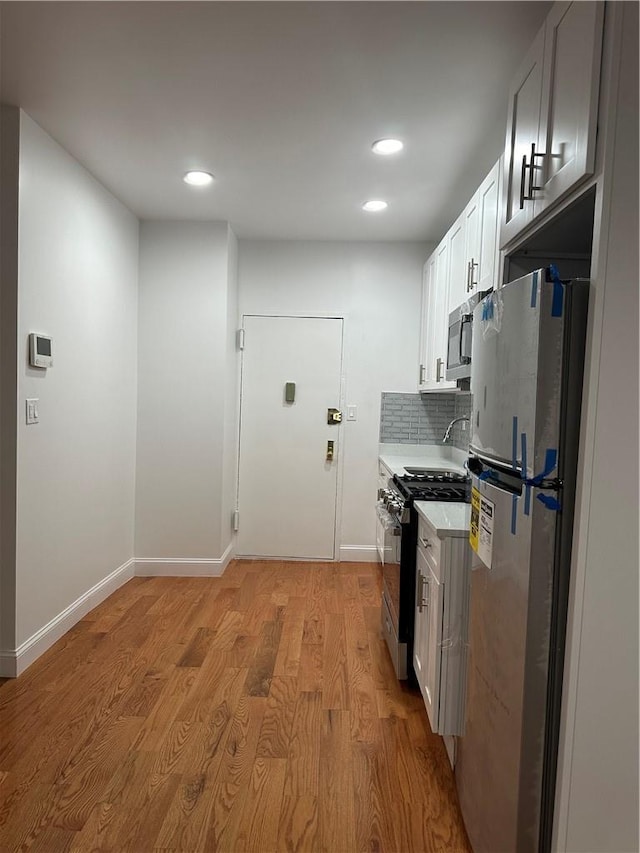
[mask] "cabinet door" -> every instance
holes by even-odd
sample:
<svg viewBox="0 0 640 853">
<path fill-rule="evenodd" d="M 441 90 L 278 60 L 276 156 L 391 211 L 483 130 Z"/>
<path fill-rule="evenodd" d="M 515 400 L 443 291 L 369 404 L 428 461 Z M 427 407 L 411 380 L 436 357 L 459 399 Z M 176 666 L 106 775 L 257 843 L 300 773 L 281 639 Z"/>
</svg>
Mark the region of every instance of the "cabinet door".
<svg viewBox="0 0 640 853">
<path fill-rule="evenodd" d="M 437 733 L 439 728 L 440 683 L 442 650 L 442 632 L 444 589 L 444 584 L 439 582 L 430 568 L 426 579 L 428 607 L 428 615 L 425 684 L 425 689 L 423 694 L 430 723 L 433 732 Z"/>
<path fill-rule="evenodd" d="M 422 553 L 418 547 L 416 558 L 416 599 L 414 629 L 413 664 L 415 673 L 421 692 L 425 697 L 427 647 L 428 639 L 428 605 L 426 579 L 429 570 Z"/>
<path fill-rule="evenodd" d="M 542 87 L 542 103 L 538 149 L 544 156 L 537 159 L 535 184 L 542 188 L 534 192 L 534 216 L 538 214 L 583 178 L 594 171 L 596 128 L 603 26 L 603 3 L 587 2 L 567 2 L 554 4 L 546 20 L 544 71 Z"/>
<path fill-rule="evenodd" d="M 461 304 L 465 299 L 466 286 L 468 279 L 468 270 L 466 250 L 466 210 L 458 218 L 448 233 L 449 251 L 448 289 L 447 308 L 447 315 Z"/>
<path fill-rule="evenodd" d="M 430 368 L 435 379 L 437 390 L 456 389 L 456 383 L 445 381 L 446 362 L 448 342 L 448 294 L 449 272 L 449 243 L 446 239 L 436 251 L 437 259 L 433 307 L 433 341 L 432 364 Z"/>
<path fill-rule="evenodd" d="M 533 216 L 533 203 L 527 199 L 529 177 L 534 175 L 526 168 L 531 156 L 532 145 L 536 145 L 538 140 L 543 72 L 545 29 L 543 25 L 519 69 L 509 93 L 507 132 L 504 157 L 504 203 L 501 230 L 500 247 L 504 246 L 530 222 Z"/>
<path fill-rule="evenodd" d="M 480 245 L 479 241 L 480 229 L 480 221 L 479 192 L 476 192 L 464 211 L 465 227 L 465 256 L 464 279 L 464 291 L 461 302 L 467 300 L 476 288 L 480 257 Z"/>
<path fill-rule="evenodd" d="M 499 256 L 498 245 L 498 223 L 499 219 L 498 200 L 499 201 L 501 160 L 499 160 L 482 183 L 477 193 L 478 221 L 478 229 L 477 246 L 478 256 L 473 256 L 478 265 L 472 272 L 470 284 L 470 293 L 487 290 L 498 285 L 497 279 L 498 275 L 497 265 Z"/>
<path fill-rule="evenodd" d="M 425 264 L 423 268 L 422 299 L 420 325 L 419 364 L 418 389 L 423 390 L 429 378 L 429 366 L 432 360 L 433 339 L 433 310 L 430 303 L 433 298 L 432 290 L 435 285 L 436 266 L 437 260 L 435 252 Z"/>
</svg>

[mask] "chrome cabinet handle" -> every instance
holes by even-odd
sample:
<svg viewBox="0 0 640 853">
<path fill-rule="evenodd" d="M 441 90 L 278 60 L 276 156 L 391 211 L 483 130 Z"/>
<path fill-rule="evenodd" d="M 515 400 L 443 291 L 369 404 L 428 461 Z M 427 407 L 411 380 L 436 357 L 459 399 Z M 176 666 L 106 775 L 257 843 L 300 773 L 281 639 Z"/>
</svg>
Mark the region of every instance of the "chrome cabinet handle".
<svg viewBox="0 0 640 853">
<path fill-rule="evenodd" d="M 529 171 L 529 182 L 528 195 L 526 196 L 527 200 L 533 200 L 533 192 L 542 190 L 543 187 L 534 184 L 534 171 L 543 167 L 535 166 L 535 158 L 544 158 L 544 153 L 536 153 L 535 147 L 535 143 L 532 143 L 531 148 L 531 160 L 528 167 Z"/>
<path fill-rule="evenodd" d="M 425 380 L 425 366 L 421 364 L 419 367 L 419 384 L 423 384 Z"/>
<path fill-rule="evenodd" d="M 443 364 L 443 359 L 441 358 L 437 358 L 436 361 L 436 382 L 440 382 L 443 378 L 440 373 L 442 364 Z"/>
<path fill-rule="evenodd" d="M 420 537 L 420 543 L 426 548 L 430 548 L 432 547 L 432 543 L 428 540 L 423 538 L 424 537 Z"/>
<path fill-rule="evenodd" d="M 419 571 L 418 576 L 418 589 L 417 596 L 418 612 L 422 613 L 424 608 L 428 606 L 429 603 L 428 598 L 424 598 L 426 588 L 428 593 L 428 583 L 425 577 Z"/>
<path fill-rule="evenodd" d="M 522 159 L 520 188 L 519 205 L 520 210 L 524 209 L 525 193 L 525 175 L 527 167 L 527 160 L 526 155 L 523 155 Z"/>
<path fill-rule="evenodd" d="M 472 258 L 470 262 L 471 274 L 470 279 L 469 290 L 472 291 L 477 285 L 477 280 L 474 280 L 474 274 L 473 276 L 474 268 L 479 268 L 479 264 Z"/>
</svg>

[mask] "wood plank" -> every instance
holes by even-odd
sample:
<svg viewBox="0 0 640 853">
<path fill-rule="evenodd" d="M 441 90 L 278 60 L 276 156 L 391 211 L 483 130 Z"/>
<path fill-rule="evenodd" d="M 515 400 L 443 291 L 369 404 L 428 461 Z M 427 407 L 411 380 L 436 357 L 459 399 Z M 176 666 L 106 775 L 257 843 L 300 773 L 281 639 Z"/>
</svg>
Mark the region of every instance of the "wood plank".
<svg viewBox="0 0 640 853">
<path fill-rule="evenodd" d="M 256 757 L 245 798 L 244 809 L 240 823 L 240 830 L 233 849 L 235 851 L 247 851 L 247 853 L 263 853 L 276 850 L 282 802 L 286 763 L 284 759 Z"/>
<path fill-rule="evenodd" d="M 262 697 L 268 697 L 283 626 L 281 621 L 271 621 L 264 623 L 261 633 L 259 645 L 251 665 L 248 671 L 245 689 L 246 693 L 251 696 Z"/>
<path fill-rule="evenodd" d="M 319 825 L 320 847 L 323 851 L 350 851 L 356 849 L 354 795 L 349 712 L 344 710 L 328 709 L 323 711 L 321 738 L 319 786 Z"/>
<path fill-rule="evenodd" d="M 299 693 L 296 703 L 290 740 L 285 788 L 285 794 L 294 798 L 307 795 L 317 798 L 319 790 L 319 775 L 322 723 L 323 718 L 321 694 L 317 692 Z"/>
<path fill-rule="evenodd" d="M 288 754 L 297 694 L 297 679 L 275 675 L 272 679 L 256 753 L 259 758 L 286 758 Z"/>
<path fill-rule="evenodd" d="M 297 796 L 284 796 L 281 809 L 276 850 L 288 853 L 301 853 L 318 849 L 318 808 L 317 797 L 308 795 Z"/>
<path fill-rule="evenodd" d="M 213 638 L 217 636 L 217 631 L 211 628 L 198 628 L 195 633 L 191 641 L 185 650 L 177 665 L 185 667 L 201 667 L 208 652 L 212 644 Z"/>
<path fill-rule="evenodd" d="M 284 616 L 281 639 L 274 667 L 274 675 L 289 676 L 297 676 L 299 671 L 301 650 L 304 628 L 304 599 L 289 596 Z"/>
<path fill-rule="evenodd" d="M 250 778 L 255 760 L 255 753 L 267 700 L 243 695 L 233 719 L 231 729 L 218 775 L 211 793 L 208 828 L 204 850 L 224 850 L 235 851 L 237 839 L 240 835 L 248 782 Z"/>
<path fill-rule="evenodd" d="M 323 709 L 348 709 L 350 705 L 346 649 L 346 636 L 344 616 L 332 613 L 328 613 L 325 617 L 325 637 L 323 661 Z"/>
<path fill-rule="evenodd" d="M 301 692 L 322 692 L 324 676 L 323 666 L 324 656 L 324 645 L 309 644 L 303 643 L 301 647 L 301 655 L 298 679 L 298 687 Z"/>
</svg>

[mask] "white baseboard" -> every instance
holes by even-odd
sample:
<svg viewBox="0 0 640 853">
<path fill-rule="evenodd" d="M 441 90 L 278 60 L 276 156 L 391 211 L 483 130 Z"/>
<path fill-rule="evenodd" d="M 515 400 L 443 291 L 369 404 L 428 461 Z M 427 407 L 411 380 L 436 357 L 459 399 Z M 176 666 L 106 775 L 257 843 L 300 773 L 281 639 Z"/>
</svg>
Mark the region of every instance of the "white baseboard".
<svg viewBox="0 0 640 853">
<path fill-rule="evenodd" d="M 344 545 L 340 547 L 340 561 L 351 562 L 380 562 L 377 547 L 375 546 L 360 546 Z"/>
<path fill-rule="evenodd" d="M 0 652 L 0 677 L 16 677 L 26 670 L 29 666 L 89 612 L 126 582 L 134 577 L 134 560 L 131 559 L 115 570 L 78 598 L 53 619 L 35 633 L 15 650 Z"/>
<path fill-rule="evenodd" d="M 172 577 L 218 577 L 222 575 L 233 557 L 233 545 L 230 544 L 220 559 L 198 559 L 176 558 L 171 559 L 157 558 L 135 558 L 135 575 L 145 577 L 163 576 Z"/>
</svg>

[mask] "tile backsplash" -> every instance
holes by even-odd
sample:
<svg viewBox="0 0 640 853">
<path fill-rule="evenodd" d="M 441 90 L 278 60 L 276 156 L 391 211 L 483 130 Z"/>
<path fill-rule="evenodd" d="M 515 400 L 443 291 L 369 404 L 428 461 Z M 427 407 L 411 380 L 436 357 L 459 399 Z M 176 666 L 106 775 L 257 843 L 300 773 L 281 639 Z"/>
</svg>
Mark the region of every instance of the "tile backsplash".
<svg viewBox="0 0 640 853">
<path fill-rule="evenodd" d="M 471 394 L 421 394 L 382 392 L 380 438 L 380 443 L 415 444 L 441 444 L 446 428 L 453 418 L 471 415 Z M 470 434 L 468 425 L 456 424 L 451 432 L 450 444 L 462 450 L 467 449 Z"/>
</svg>

